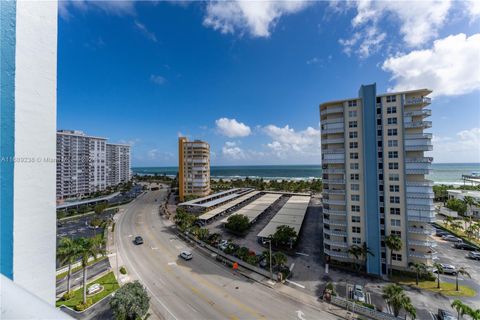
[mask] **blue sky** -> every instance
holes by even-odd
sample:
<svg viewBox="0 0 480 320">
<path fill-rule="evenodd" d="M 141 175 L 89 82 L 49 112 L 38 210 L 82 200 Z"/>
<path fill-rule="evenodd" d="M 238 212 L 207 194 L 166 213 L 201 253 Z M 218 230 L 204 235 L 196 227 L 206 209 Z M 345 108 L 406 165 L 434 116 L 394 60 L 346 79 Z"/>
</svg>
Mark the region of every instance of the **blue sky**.
<svg viewBox="0 0 480 320">
<path fill-rule="evenodd" d="M 435 149 L 432 154 L 438 162 L 480 162 L 480 6 L 478 2 L 428 1 L 414 2 L 285 2 L 189 2 L 61 1 L 59 5 L 58 72 L 58 128 L 82 130 L 88 134 L 106 136 L 113 142 L 127 142 L 133 144 L 133 166 L 160 166 L 177 165 L 177 137 L 181 134 L 194 139 L 204 139 L 211 144 L 212 163 L 216 165 L 255 164 L 315 164 L 320 163 L 319 102 L 356 96 L 360 85 L 376 82 L 378 92 L 425 87 L 433 89 L 432 117 Z"/>
</svg>

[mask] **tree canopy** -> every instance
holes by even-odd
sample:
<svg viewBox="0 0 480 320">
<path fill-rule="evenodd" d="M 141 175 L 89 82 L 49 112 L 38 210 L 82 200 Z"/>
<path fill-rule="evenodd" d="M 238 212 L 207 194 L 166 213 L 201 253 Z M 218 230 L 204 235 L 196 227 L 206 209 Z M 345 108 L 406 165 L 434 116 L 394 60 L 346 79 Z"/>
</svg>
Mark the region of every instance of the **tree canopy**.
<svg viewBox="0 0 480 320">
<path fill-rule="evenodd" d="M 137 281 L 132 283 L 128 283 L 119 289 L 111 300 L 110 305 L 116 319 L 119 320 L 131 320 L 142 319 L 148 311 L 150 298 L 147 293 L 146 289 Z"/>
</svg>

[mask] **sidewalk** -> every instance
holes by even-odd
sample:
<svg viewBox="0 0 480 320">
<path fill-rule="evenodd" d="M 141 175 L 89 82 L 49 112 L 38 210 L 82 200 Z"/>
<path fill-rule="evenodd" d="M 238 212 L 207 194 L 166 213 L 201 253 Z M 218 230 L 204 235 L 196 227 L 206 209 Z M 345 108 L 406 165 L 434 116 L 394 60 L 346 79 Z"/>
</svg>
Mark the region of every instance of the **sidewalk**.
<svg viewBox="0 0 480 320">
<path fill-rule="evenodd" d="M 107 229 L 107 241 L 106 245 L 107 255 L 112 270 L 120 286 L 130 281 L 130 273 L 128 272 L 124 275 L 119 272 L 120 267 L 124 265 L 121 256 L 117 253 L 115 241 L 115 234 L 112 230 L 112 223 Z M 114 222 L 116 226 L 119 216 L 123 213 L 123 209 L 119 209 L 121 210 L 114 216 Z"/>
</svg>

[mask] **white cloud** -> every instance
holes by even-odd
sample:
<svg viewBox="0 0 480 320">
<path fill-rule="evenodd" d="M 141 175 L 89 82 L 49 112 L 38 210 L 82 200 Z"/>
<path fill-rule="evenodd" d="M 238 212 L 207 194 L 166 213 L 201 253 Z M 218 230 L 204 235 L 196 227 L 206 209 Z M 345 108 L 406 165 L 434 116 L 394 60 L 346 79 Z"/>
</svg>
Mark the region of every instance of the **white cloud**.
<svg viewBox="0 0 480 320">
<path fill-rule="evenodd" d="M 236 0 L 234 1 L 218 1 L 208 3 L 206 9 L 206 15 L 203 22 L 204 25 L 219 31 L 224 34 L 238 32 L 242 35 L 246 32 L 255 37 L 269 37 L 272 29 L 273 29 L 281 16 L 298 12 L 305 8 L 309 3 L 303 0 L 291 1 L 244 1 Z"/>
<path fill-rule="evenodd" d="M 135 15 L 135 1 L 128 0 L 114 1 L 99 1 L 77 0 L 64 0 L 58 2 L 58 10 L 60 17 L 66 20 L 70 19 L 72 15 L 69 9 L 74 8 L 85 12 L 92 9 L 100 10 L 108 14 L 116 15 L 120 16 L 125 15 Z"/>
<path fill-rule="evenodd" d="M 222 148 L 222 153 L 226 158 L 234 160 L 238 160 L 245 159 L 246 157 L 244 150 L 239 147 L 235 142 L 230 142 L 228 140 Z"/>
<path fill-rule="evenodd" d="M 454 35 L 441 39 L 435 41 L 432 48 L 424 50 L 417 50 L 406 54 L 388 58 L 382 65 L 382 69 L 392 74 L 391 79 L 395 84 L 391 90 L 407 90 L 417 88 L 430 88 L 434 90 L 433 94 L 438 96 L 442 95 L 449 96 L 465 94 L 480 89 L 480 33 L 468 37 L 464 34 Z"/>
<path fill-rule="evenodd" d="M 321 61 L 316 57 L 314 57 L 306 61 L 306 63 L 307 65 L 316 64 Z"/>
<path fill-rule="evenodd" d="M 304 130 L 300 131 L 296 131 L 288 125 L 284 127 L 280 127 L 273 125 L 268 125 L 263 128 L 263 131 L 273 140 L 267 146 L 277 157 L 284 158 L 290 155 L 294 155 L 297 157 L 303 155 L 320 155 L 320 131 L 311 127 L 308 127 Z"/>
<path fill-rule="evenodd" d="M 154 75 L 153 73 L 150 77 L 150 80 L 157 85 L 160 85 L 158 86 L 165 84 L 167 80 L 166 79 L 165 77 L 158 75 Z"/>
<path fill-rule="evenodd" d="M 158 42 L 157 38 L 155 34 L 149 30 L 148 30 L 146 26 L 140 22 L 136 20 L 134 22 L 137 29 L 141 31 L 148 39 L 154 42 Z"/>
<path fill-rule="evenodd" d="M 235 119 L 224 118 L 220 118 L 215 121 L 218 130 L 221 134 L 231 138 L 236 137 L 245 137 L 250 135 L 251 131 L 250 127 L 241 122 L 239 122 Z"/>
<path fill-rule="evenodd" d="M 477 19 L 480 18 L 480 2 L 477 0 L 468 0 L 470 1 L 465 1 L 463 2 L 466 7 L 467 12 L 469 13 L 471 22 L 473 22 Z"/>
<path fill-rule="evenodd" d="M 480 162 L 480 127 L 470 129 L 458 132 L 455 137 L 442 137 L 434 136 L 432 140 L 434 147 L 432 153 L 435 162 L 439 163 L 446 162 L 455 162 L 476 163 Z"/>
</svg>

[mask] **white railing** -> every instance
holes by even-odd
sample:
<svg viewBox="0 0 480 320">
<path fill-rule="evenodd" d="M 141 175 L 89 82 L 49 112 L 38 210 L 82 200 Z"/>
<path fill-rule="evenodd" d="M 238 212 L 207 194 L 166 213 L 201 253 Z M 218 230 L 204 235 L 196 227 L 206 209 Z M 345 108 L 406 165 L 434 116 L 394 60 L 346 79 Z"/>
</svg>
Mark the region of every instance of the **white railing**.
<svg viewBox="0 0 480 320">
<path fill-rule="evenodd" d="M 348 253 L 346 252 L 337 251 L 329 250 L 324 248 L 324 253 L 327 254 L 332 257 L 348 259 L 349 257 Z"/>
<path fill-rule="evenodd" d="M 345 200 L 333 199 L 327 199 L 323 198 L 322 201 L 322 202 L 326 204 L 337 205 L 346 205 L 346 201 Z"/>
<path fill-rule="evenodd" d="M 331 107 L 327 107 L 327 108 L 320 111 L 321 115 L 321 116 L 336 113 L 343 113 L 343 106 L 333 106 Z"/>
<path fill-rule="evenodd" d="M 324 243 L 329 245 L 332 246 L 346 248 L 348 247 L 348 244 L 346 242 L 334 241 L 333 241 L 329 239 L 324 239 Z"/>
<path fill-rule="evenodd" d="M 409 227 L 408 230 L 409 233 L 419 234 L 428 235 L 433 235 L 435 232 L 435 230 L 431 228 L 423 228 L 413 227 Z"/>
<path fill-rule="evenodd" d="M 437 252 L 428 253 L 415 251 L 415 252 L 410 251 L 408 254 L 410 258 L 411 257 L 416 258 L 433 260 L 437 259 Z"/>
<path fill-rule="evenodd" d="M 410 240 L 409 239 L 408 244 L 414 246 L 432 247 L 432 248 L 437 246 L 437 244 L 435 241 L 431 241 L 425 240 L 424 241 L 420 240 Z"/>
<path fill-rule="evenodd" d="M 432 126 L 432 122 L 430 121 L 409 121 L 404 123 L 405 128 L 429 128 Z"/>
<path fill-rule="evenodd" d="M 408 111 L 404 112 L 404 116 L 406 117 L 417 116 L 421 115 L 427 117 L 427 116 L 431 116 L 432 112 L 430 109 L 422 109 L 418 110 Z"/>
<path fill-rule="evenodd" d="M 344 195 L 346 192 L 346 190 L 339 190 L 329 189 L 325 189 L 324 188 L 323 193 L 327 194 L 331 194 L 334 195 L 332 194 Z"/>
<path fill-rule="evenodd" d="M 323 148 L 322 151 L 323 154 L 339 154 L 337 153 L 343 154 L 345 153 L 345 149 L 341 148 L 329 149 Z"/>
<path fill-rule="evenodd" d="M 405 102 L 406 107 L 407 105 L 424 104 L 430 104 L 431 102 L 431 98 L 427 97 L 421 97 L 417 98 L 414 98 L 406 99 Z"/>
<path fill-rule="evenodd" d="M 345 173 L 345 169 L 341 168 L 343 169 L 330 168 L 328 169 L 322 169 L 322 173 L 329 174 L 338 174 L 336 173 L 340 174 Z"/>
<path fill-rule="evenodd" d="M 407 134 L 403 137 L 405 137 L 405 140 L 414 139 L 431 139 L 433 138 L 433 134 L 431 133 L 423 133 L 419 134 Z"/>
<path fill-rule="evenodd" d="M 344 138 L 328 138 L 326 139 L 322 139 L 321 143 L 324 144 L 341 144 L 345 142 Z"/>
<path fill-rule="evenodd" d="M 327 184 L 345 184 L 345 180 L 343 179 L 326 179 L 322 181 L 324 182 L 322 183 Z"/>
<path fill-rule="evenodd" d="M 345 210 L 337 210 L 327 209 L 323 209 L 323 213 L 325 214 L 341 216 L 346 216 L 346 214 L 347 214 Z"/>
</svg>

